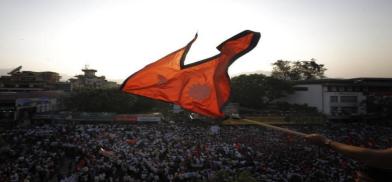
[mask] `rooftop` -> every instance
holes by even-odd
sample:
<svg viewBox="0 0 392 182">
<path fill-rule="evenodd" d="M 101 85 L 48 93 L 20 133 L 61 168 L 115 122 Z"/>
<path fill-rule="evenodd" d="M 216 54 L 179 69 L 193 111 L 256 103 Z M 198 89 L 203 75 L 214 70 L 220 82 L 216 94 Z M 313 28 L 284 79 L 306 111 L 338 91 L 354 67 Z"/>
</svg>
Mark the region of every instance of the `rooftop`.
<svg viewBox="0 0 392 182">
<path fill-rule="evenodd" d="M 392 86 L 392 78 L 386 78 L 368 77 L 360 77 L 356 78 L 345 79 L 333 78 L 324 79 L 310 80 L 306 80 L 292 81 L 296 84 L 323 84 L 327 85 L 334 84 L 347 84 L 366 85 L 387 85 Z"/>
</svg>

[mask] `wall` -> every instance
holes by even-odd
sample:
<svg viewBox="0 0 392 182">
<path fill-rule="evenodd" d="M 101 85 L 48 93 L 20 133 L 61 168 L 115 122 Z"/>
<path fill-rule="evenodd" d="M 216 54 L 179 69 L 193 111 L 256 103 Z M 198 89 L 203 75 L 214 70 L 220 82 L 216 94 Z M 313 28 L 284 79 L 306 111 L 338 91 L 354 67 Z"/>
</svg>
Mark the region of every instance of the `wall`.
<svg viewBox="0 0 392 182">
<path fill-rule="evenodd" d="M 365 105 L 362 105 L 362 102 L 366 100 L 366 96 L 361 92 L 325 92 L 324 95 L 324 102 L 325 114 L 329 115 L 333 114 L 331 112 L 331 107 L 339 107 L 337 108 L 346 107 L 358 107 L 358 112 L 353 114 L 365 114 L 366 112 Z M 341 96 L 356 96 L 357 98 L 357 102 L 347 103 L 341 102 Z M 338 97 L 338 101 L 336 102 L 331 102 L 330 99 L 331 96 L 336 96 Z"/>
<path fill-rule="evenodd" d="M 299 84 L 294 87 L 307 88 L 307 90 L 296 91 L 292 94 L 284 98 L 278 100 L 280 101 L 284 101 L 293 104 L 306 104 L 311 107 L 316 107 L 318 111 L 323 112 L 323 108 L 322 85 L 320 84 Z"/>
</svg>

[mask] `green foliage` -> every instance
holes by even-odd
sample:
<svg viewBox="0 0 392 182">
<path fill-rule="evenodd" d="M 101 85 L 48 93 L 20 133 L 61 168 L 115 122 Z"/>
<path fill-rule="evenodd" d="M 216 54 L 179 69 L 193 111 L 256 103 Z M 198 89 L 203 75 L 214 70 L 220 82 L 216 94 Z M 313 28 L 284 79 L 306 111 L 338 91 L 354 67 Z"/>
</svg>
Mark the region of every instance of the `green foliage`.
<svg viewBox="0 0 392 182">
<path fill-rule="evenodd" d="M 392 97 L 390 96 L 368 96 L 365 104 L 366 104 L 367 112 L 370 115 L 378 116 L 380 120 L 381 119 L 389 119 L 389 121 L 392 117 Z"/>
<path fill-rule="evenodd" d="M 158 111 L 162 108 L 165 107 L 165 103 L 163 103 L 146 98 L 128 94 L 124 93 L 117 89 L 84 89 L 73 92 L 67 97 L 63 98 L 63 103 L 67 109 L 72 111 L 91 112 L 104 112 L 127 113 L 136 113 L 143 112 Z"/>
<path fill-rule="evenodd" d="M 272 77 L 283 80 L 291 80 L 291 78 L 295 75 L 290 75 L 294 73 L 293 72 L 289 61 L 287 61 L 279 60 L 272 64 L 273 66 L 273 70 L 271 74 Z"/>
<path fill-rule="evenodd" d="M 311 80 L 325 78 L 324 72 L 327 70 L 324 66 L 325 65 L 316 63 L 316 60 L 312 58 L 310 61 L 287 61 L 279 60 L 272 64 L 273 66 L 273 70 L 271 74 L 272 77 L 282 80 Z"/>
<path fill-rule="evenodd" d="M 239 104 L 244 107 L 255 108 L 263 108 L 268 105 L 274 100 L 282 97 L 292 92 L 292 86 L 286 81 L 266 76 L 262 74 L 253 74 L 249 75 L 242 75 L 232 78 L 231 81 L 232 88 L 231 101 Z"/>
</svg>

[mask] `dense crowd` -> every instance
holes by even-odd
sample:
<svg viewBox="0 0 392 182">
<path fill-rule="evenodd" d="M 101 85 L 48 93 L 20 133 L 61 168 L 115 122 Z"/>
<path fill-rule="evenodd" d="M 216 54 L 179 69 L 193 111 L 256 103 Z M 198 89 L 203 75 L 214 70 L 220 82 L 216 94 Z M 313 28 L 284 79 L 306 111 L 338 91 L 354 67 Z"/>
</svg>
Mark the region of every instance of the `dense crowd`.
<svg viewBox="0 0 392 182">
<path fill-rule="evenodd" d="M 306 143 L 303 139 L 267 129 L 254 126 L 220 126 L 219 132 L 211 132 L 210 126 L 191 125 L 184 123 L 169 123 L 143 125 L 107 124 L 51 124 L 8 130 L 0 135 L 8 146 L 2 148 L 0 168 L 0 181 L 120 181 L 218 181 L 220 177 L 230 181 L 234 180 L 241 172 L 246 172 L 257 181 L 353 181 L 356 171 L 361 169 L 363 165 L 341 155 L 326 148 L 320 148 Z M 332 139 L 349 144 L 373 148 L 381 148 L 392 147 L 392 128 L 358 123 L 315 125 L 288 126 L 289 128 L 307 133 L 321 133 Z"/>
</svg>

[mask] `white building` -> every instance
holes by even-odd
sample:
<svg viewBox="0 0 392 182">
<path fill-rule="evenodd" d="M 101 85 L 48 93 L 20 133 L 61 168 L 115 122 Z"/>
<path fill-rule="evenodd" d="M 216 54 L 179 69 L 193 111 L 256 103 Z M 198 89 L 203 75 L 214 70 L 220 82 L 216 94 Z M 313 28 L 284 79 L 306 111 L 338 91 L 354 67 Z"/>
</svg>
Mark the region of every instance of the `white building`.
<svg viewBox="0 0 392 182">
<path fill-rule="evenodd" d="M 367 114 L 366 102 L 367 96 L 380 95 L 390 96 L 392 92 L 392 78 L 354 78 L 352 79 L 328 79 L 304 81 L 299 81 L 295 82 L 294 93 L 278 101 L 285 101 L 292 104 L 305 104 L 311 107 L 315 107 L 320 112 L 326 114 L 329 118 L 334 119 L 349 117 L 354 115 Z"/>
<path fill-rule="evenodd" d="M 71 86 L 72 90 L 76 90 L 88 88 L 91 89 L 100 89 L 115 88 L 119 86 L 116 82 L 108 81 L 106 80 L 105 76 L 97 76 L 94 74 L 98 71 L 94 69 L 90 69 L 86 67 L 86 68 L 81 70 L 85 73 L 82 75 L 78 75 L 74 76 L 77 78 L 72 78 L 68 80 L 71 82 Z"/>
</svg>

